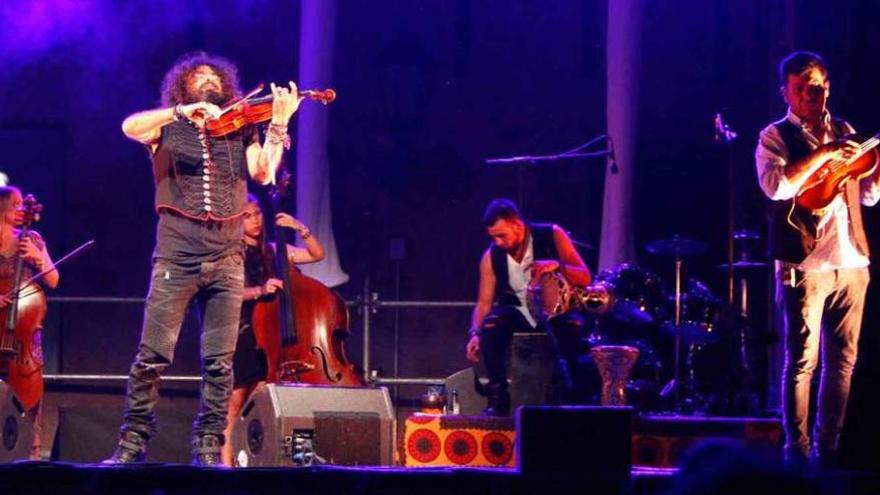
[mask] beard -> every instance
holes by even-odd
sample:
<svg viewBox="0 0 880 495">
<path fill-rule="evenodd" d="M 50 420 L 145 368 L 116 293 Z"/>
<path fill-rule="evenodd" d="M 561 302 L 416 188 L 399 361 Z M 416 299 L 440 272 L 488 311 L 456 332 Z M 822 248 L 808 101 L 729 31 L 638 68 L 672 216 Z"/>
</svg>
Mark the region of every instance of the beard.
<svg viewBox="0 0 880 495">
<path fill-rule="evenodd" d="M 187 95 L 185 103 L 187 104 L 199 102 L 208 102 L 220 106 L 226 102 L 227 98 L 212 85 L 207 88 L 200 88 L 194 92 L 187 92 Z"/>
<path fill-rule="evenodd" d="M 226 99 L 223 94 L 213 89 L 207 89 L 209 90 L 200 91 L 199 94 L 202 100 L 219 106 L 226 102 Z"/>
</svg>

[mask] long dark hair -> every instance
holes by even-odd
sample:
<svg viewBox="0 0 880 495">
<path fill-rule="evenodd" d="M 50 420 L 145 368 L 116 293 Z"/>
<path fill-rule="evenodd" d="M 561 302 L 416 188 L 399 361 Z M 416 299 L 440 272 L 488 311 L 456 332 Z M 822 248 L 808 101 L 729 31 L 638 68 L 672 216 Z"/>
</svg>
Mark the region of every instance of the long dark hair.
<svg viewBox="0 0 880 495">
<path fill-rule="evenodd" d="M 264 214 L 260 233 L 257 242 L 257 249 L 260 257 L 262 270 L 263 283 L 274 273 L 274 251 L 270 248 L 267 237 L 267 221 Z M 247 202 L 256 204 L 262 215 L 262 209 L 260 206 L 259 200 L 253 193 L 248 193 L 247 198 Z"/>
</svg>

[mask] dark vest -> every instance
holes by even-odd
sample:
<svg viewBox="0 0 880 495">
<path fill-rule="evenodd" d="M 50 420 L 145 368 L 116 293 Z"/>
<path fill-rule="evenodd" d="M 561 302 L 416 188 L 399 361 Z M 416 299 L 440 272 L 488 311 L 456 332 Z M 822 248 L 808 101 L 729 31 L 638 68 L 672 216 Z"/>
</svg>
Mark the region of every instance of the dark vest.
<svg viewBox="0 0 880 495">
<path fill-rule="evenodd" d="M 247 188 L 246 184 L 247 168 L 244 149 L 246 145 L 241 137 L 245 133 L 237 133 L 219 138 L 208 138 L 208 148 L 214 166 L 207 166 L 205 153 L 199 138 L 199 130 L 185 121 L 178 121 L 165 126 L 162 130 L 160 144 L 153 156 L 153 168 L 155 184 L 155 206 L 157 210 L 170 209 L 184 216 L 201 220 L 226 220 L 239 216 L 243 211 L 246 204 Z"/>
<path fill-rule="evenodd" d="M 493 244 L 490 248 L 490 255 L 492 267 L 496 278 L 494 304 L 502 306 L 519 306 L 520 302 L 509 283 L 508 270 L 508 261 L 507 252 Z M 529 224 L 533 245 L 533 256 L 535 260 L 550 259 L 558 259 L 558 253 L 555 244 L 552 224 Z"/>
<path fill-rule="evenodd" d="M 769 210 L 770 216 L 770 254 L 773 259 L 800 264 L 815 248 L 818 222 L 819 218 L 810 210 L 796 206 L 793 199 L 770 202 Z M 849 219 L 849 233 L 856 250 L 868 257 L 869 250 L 862 222 L 860 199 L 860 187 L 858 181 L 848 181 L 844 193 L 844 199 L 848 207 Z M 801 130 L 797 125 L 786 119 L 774 125 L 777 129 L 789 153 L 789 163 L 794 163 L 806 157 L 813 150 L 804 138 Z M 831 119 L 831 129 L 835 138 L 843 137 L 845 128 L 844 121 L 839 119 Z M 789 222 L 789 212 L 791 212 L 790 221 L 798 227 L 793 227 Z"/>
</svg>

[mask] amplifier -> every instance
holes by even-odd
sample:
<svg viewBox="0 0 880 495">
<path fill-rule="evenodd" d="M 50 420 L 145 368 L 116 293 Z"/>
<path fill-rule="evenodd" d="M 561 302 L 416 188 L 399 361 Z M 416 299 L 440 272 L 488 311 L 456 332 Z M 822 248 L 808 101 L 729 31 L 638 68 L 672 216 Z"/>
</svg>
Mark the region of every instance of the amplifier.
<svg viewBox="0 0 880 495">
<path fill-rule="evenodd" d="M 0 437 L 0 463 L 29 458 L 33 439 L 33 421 L 30 414 L 24 409 L 15 396 L 8 384 L 0 380 L 0 428 L 2 428 L 2 437 Z"/>
<path fill-rule="evenodd" d="M 288 466 L 300 466 L 318 464 L 353 465 L 392 465 L 395 440 L 395 415 L 387 389 L 383 387 L 373 388 L 267 384 L 258 388 L 244 405 L 241 416 L 234 425 L 231 441 L 236 464 L 243 467 Z"/>
<path fill-rule="evenodd" d="M 545 478 L 594 480 L 603 479 L 629 479 L 631 468 L 631 435 L 632 409 L 627 407 L 565 406 L 553 407 L 520 407 L 517 412 L 517 454 L 521 474 L 532 477 Z"/>
</svg>

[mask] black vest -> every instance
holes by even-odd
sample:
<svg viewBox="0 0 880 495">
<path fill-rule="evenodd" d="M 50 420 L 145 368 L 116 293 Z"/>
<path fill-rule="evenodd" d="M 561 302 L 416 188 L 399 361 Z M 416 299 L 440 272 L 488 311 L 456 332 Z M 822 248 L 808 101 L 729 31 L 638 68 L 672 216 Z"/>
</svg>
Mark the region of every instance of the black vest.
<svg viewBox="0 0 880 495">
<path fill-rule="evenodd" d="M 519 306 L 520 302 L 509 283 L 508 270 L 508 261 L 507 252 L 493 244 L 490 248 L 490 255 L 492 267 L 496 279 L 494 304 L 502 306 Z M 555 244 L 552 224 L 529 224 L 532 239 L 534 260 L 551 259 L 558 259 L 559 255 Z"/>
<path fill-rule="evenodd" d="M 209 150 L 213 163 L 211 167 L 206 166 L 204 151 L 199 139 L 199 130 L 185 121 L 177 121 L 163 127 L 160 143 L 153 156 L 153 168 L 155 184 L 155 206 L 157 210 L 170 209 L 187 217 L 202 220 L 226 220 L 241 215 L 246 204 L 247 187 L 246 183 L 247 171 L 245 153 L 244 132 L 218 138 L 207 137 Z"/>
<path fill-rule="evenodd" d="M 816 242 L 818 218 L 812 211 L 796 205 L 794 198 L 786 200 L 770 201 L 769 210 L 770 221 L 769 230 L 769 238 L 770 256 L 774 259 L 799 264 L 814 250 Z M 847 181 L 843 197 L 848 207 L 849 219 L 849 234 L 856 249 L 866 256 L 870 253 L 862 224 L 860 198 L 860 187 L 858 181 Z M 787 148 L 789 154 L 788 163 L 794 163 L 806 157 L 813 150 L 797 125 L 787 119 L 774 124 Z M 831 130 L 835 138 L 844 136 L 845 122 L 839 119 L 831 119 Z M 798 227 L 790 225 L 789 220 Z"/>
</svg>

